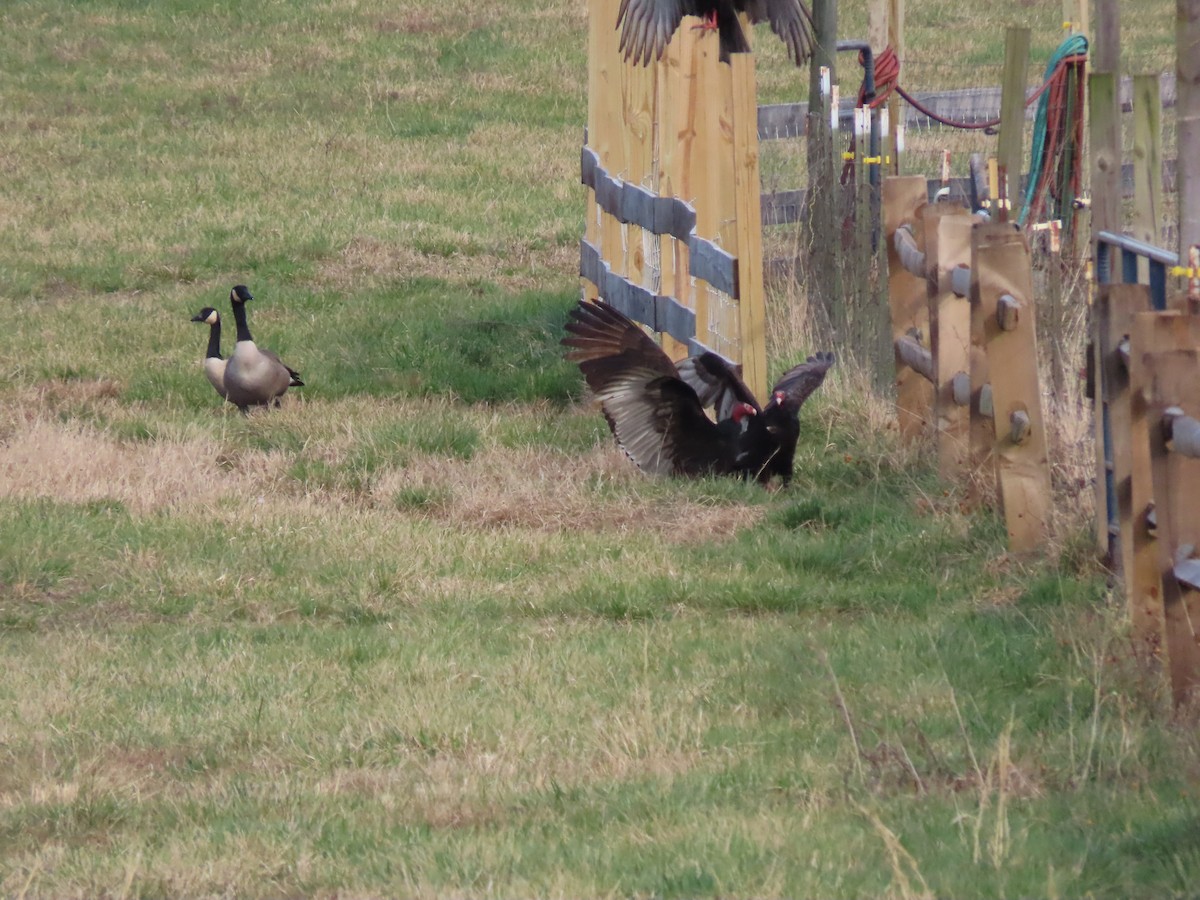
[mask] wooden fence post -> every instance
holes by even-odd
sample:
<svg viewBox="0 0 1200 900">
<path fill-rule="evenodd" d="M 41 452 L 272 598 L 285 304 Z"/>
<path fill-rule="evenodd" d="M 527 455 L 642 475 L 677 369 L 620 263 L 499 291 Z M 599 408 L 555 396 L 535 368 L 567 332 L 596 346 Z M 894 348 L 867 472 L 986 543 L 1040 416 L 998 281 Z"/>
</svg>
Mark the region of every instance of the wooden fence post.
<svg viewBox="0 0 1200 900">
<path fill-rule="evenodd" d="M 927 346 L 929 330 L 929 311 L 925 278 L 912 273 L 903 263 L 896 245 L 896 234 L 902 225 L 911 225 L 918 250 L 923 242 L 922 210 L 927 204 L 927 190 L 924 176 L 894 176 L 886 179 L 883 185 L 884 225 L 883 232 L 888 254 L 888 279 L 893 341 L 909 337 L 914 330 L 923 335 L 922 343 Z M 896 399 L 901 437 L 912 439 L 924 432 L 932 417 L 933 388 L 928 379 L 912 369 L 897 356 Z"/>
<path fill-rule="evenodd" d="M 1177 97 L 1176 114 L 1178 153 L 1177 187 L 1178 191 L 1179 251 L 1181 259 L 1186 260 L 1189 247 L 1200 243 L 1200 0 L 1176 0 L 1176 71 Z"/>
<path fill-rule="evenodd" d="M 1171 452 L 1164 423 L 1166 411 L 1172 406 L 1193 417 L 1200 416 L 1200 316 L 1174 311 L 1137 314 L 1134 325 L 1133 350 L 1143 370 L 1138 374 L 1149 395 L 1144 399 L 1154 496 L 1159 500 L 1156 506 L 1158 558 L 1161 579 L 1166 643 L 1173 696 L 1177 705 L 1187 700 L 1200 682 L 1200 589 L 1176 576 L 1183 558 L 1195 555 L 1200 539 L 1200 459 L 1184 457 L 1181 453 Z"/>
<path fill-rule="evenodd" d="M 1010 550 L 1020 553 L 1034 551 L 1046 544 L 1051 504 L 1049 468 L 1037 368 L 1037 350 L 1031 264 L 1025 236 L 1014 223 L 985 223 L 974 226 L 972 238 L 972 292 L 973 320 L 980 319 L 992 390 L 995 455 L 1000 497 L 1008 531 Z"/>
<path fill-rule="evenodd" d="M 1089 105 L 1092 205 L 1093 253 L 1095 249 L 1095 235 L 1104 230 L 1120 232 L 1120 175 L 1121 165 L 1120 120 L 1116 72 L 1092 72 L 1089 76 Z M 1106 439 L 1104 425 L 1107 413 L 1101 378 L 1097 377 L 1094 395 L 1094 438 L 1096 453 L 1095 503 L 1096 513 L 1096 539 L 1102 554 L 1113 564 L 1117 564 L 1118 553 L 1109 530 L 1110 511 L 1107 483 Z M 1099 323 L 1105 316 L 1102 307 L 1107 299 L 1096 291 L 1090 324 L 1093 372 L 1100 373 L 1107 351 Z M 1109 4 L 1110 0 L 1097 5 L 1098 14 Z M 1099 29 L 1101 36 L 1112 29 L 1109 25 Z M 1098 15 L 1099 22 L 1104 25 L 1108 17 Z M 1100 44 L 1111 42 L 1111 37 Z"/>
</svg>

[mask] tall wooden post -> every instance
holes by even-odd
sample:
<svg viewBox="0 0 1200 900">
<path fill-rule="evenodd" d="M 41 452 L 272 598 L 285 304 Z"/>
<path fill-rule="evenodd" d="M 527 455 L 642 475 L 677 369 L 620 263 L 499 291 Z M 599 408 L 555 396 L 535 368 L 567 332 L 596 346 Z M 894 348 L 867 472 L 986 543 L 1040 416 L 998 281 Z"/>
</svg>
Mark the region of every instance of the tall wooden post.
<svg viewBox="0 0 1200 900">
<path fill-rule="evenodd" d="M 1119 96 L 1118 91 L 1120 44 L 1119 0 L 1095 0 L 1094 39 L 1092 45 L 1092 69 L 1088 84 L 1089 107 L 1088 111 L 1091 161 L 1089 176 L 1092 202 L 1090 209 L 1092 228 L 1091 253 L 1095 252 L 1096 236 L 1101 230 L 1118 233 L 1122 230 L 1120 210 L 1121 196 L 1120 185 L 1121 157 Z M 1099 551 L 1114 564 L 1118 563 L 1115 537 L 1109 534 L 1108 479 L 1104 422 L 1106 414 L 1101 373 L 1104 349 L 1099 327 L 1101 297 L 1094 295 L 1094 306 L 1090 324 L 1093 371 L 1097 373 L 1094 406 L 1094 441 L 1096 449 L 1095 505 L 1097 512 L 1095 533 Z"/>
<path fill-rule="evenodd" d="M 1158 244 L 1163 208 L 1161 98 L 1158 74 L 1133 76 L 1133 111 L 1134 133 L 1133 161 L 1134 171 L 1134 209 L 1131 230 L 1134 237 L 1151 244 Z M 1148 280 L 1148 260 L 1143 260 L 1138 280 Z"/>
<path fill-rule="evenodd" d="M 1180 257 L 1186 261 L 1189 248 L 1200 243 L 1200 0 L 1176 0 L 1177 17 L 1176 48 L 1177 100 L 1176 110 L 1178 153 L 1178 193 Z"/>
<path fill-rule="evenodd" d="M 809 280 L 809 304 L 824 311 L 831 323 L 839 321 L 837 305 L 845 302 L 836 250 L 838 243 L 830 238 L 839 232 L 835 161 L 828 106 L 822 91 L 821 67 L 827 68 L 831 83 L 836 83 L 837 0 L 812 0 L 816 44 L 810 63 L 809 112 L 807 126 L 807 154 L 809 178 L 807 197 L 808 221 L 804 236 L 808 252 L 811 276 Z M 835 339 L 845 340 L 846 335 L 834 335 Z"/>
<path fill-rule="evenodd" d="M 905 107 L 899 94 L 894 93 L 888 101 L 889 121 L 892 140 L 891 162 L 890 173 L 900 174 L 900 160 L 903 150 L 904 115 Z M 888 43 L 895 53 L 902 76 L 905 56 L 904 23 L 905 11 L 905 0 L 888 0 Z"/>
<path fill-rule="evenodd" d="M 1019 27 L 1009 27 L 1006 32 L 1005 53 L 1005 63 L 1002 88 L 1000 133 L 997 152 L 1001 180 L 1000 195 L 1006 198 L 1011 210 L 1020 194 L 1020 183 L 1023 164 L 1023 142 L 1025 126 L 1025 88 L 1027 79 L 1031 29 Z M 1000 214 L 1001 221 L 1007 218 L 1007 214 L 1002 207 Z"/>
</svg>

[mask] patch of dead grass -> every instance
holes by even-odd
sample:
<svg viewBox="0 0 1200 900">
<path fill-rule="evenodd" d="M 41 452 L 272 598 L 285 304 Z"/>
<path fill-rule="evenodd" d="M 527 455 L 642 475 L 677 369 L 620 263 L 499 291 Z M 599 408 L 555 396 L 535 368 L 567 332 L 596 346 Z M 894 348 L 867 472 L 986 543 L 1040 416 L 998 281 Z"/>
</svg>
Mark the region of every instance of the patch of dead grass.
<svg viewBox="0 0 1200 900">
<path fill-rule="evenodd" d="M 218 440 L 196 437 L 172 441 L 121 442 L 89 426 L 71 422 L 63 423 L 37 419 L 13 428 L 0 445 L 0 496 L 24 499 L 48 498 L 69 504 L 116 500 L 132 511 L 144 514 L 162 509 L 214 504 L 221 498 L 242 491 L 256 493 L 264 482 L 276 479 L 285 460 L 278 454 L 245 454 L 237 471 L 224 470 L 213 464 L 221 450 Z"/>
<path fill-rule="evenodd" d="M 681 543 L 698 542 L 726 536 L 755 523 L 762 515 L 762 508 L 730 504 L 714 506 L 677 498 L 648 498 L 639 494 L 634 483 L 645 478 L 615 447 L 604 446 L 578 456 L 529 448 L 490 447 L 465 460 L 423 454 L 403 469 L 390 471 L 373 486 L 376 502 L 385 504 L 403 490 L 426 490 L 440 500 L 429 505 L 425 514 L 459 527 L 488 530 L 509 529 L 555 532 L 586 531 L 647 532 Z"/>
</svg>

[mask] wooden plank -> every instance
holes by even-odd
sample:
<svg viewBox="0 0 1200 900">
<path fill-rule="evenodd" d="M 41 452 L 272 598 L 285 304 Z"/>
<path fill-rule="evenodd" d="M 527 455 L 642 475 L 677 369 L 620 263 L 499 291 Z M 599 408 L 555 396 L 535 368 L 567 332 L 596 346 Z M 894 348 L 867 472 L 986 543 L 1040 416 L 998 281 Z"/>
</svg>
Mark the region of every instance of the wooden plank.
<svg viewBox="0 0 1200 900">
<path fill-rule="evenodd" d="M 1006 198 L 1010 209 L 1018 196 L 1019 184 L 1019 175 L 1022 170 L 1023 146 L 1025 127 L 1025 98 L 1031 33 L 1029 28 L 1011 26 L 1006 30 L 1005 55 L 1002 90 L 1000 131 L 997 154 L 1001 175 L 1000 197 Z M 1007 218 L 1007 210 L 1002 207 L 999 216 L 1002 221 Z"/>
<path fill-rule="evenodd" d="M 1134 108 L 1133 113 L 1134 135 L 1133 158 L 1134 206 L 1130 232 L 1136 238 L 1150 244 L 1157 244 L 1163 211 L 1161 99 L 1157 75 L 1139 75 L 1134 77 Z M 1148 283 L 1149 261 L 1142 258 L 1139 262 L 1139 282 Z"/>
<path fill-rule="evenodd" d="M 600 105 L 603 101 L 600 72 L 601 62 L 601 30 L 605 27 L 607 6 L 611 5 L 611 0 L 589 0 L 587 128 L 586 141 L 589 145 L 599 132 L 600 124 Z M 600 244 L 599 215 L 594 192 L 590 189 L 587 193 L 585 215 L 585 241 L 595 247 Z M 598 296 L 598 287 L 588 279 L 581 279 L 582 292 L 586 299 L 595 300 Z"/>
<path fill-rule="evenodd" d="M 1091 45 L 1093 70 L 1100 73 L 1115 74 L 1119 71 L 1120 49 L 1120 33 L 1119 0 L 1094 0 L 1095 19 L 1093 39 Z"/>
<path fill-rule="evenodd" d="M 925 225 L 930 274 L 928 286 L 932 314 L 930 339 L 936 367 L 935 410 L 939 472 L 943 480 L 961 482 L 968 472 L 970 409 L 955 402 L 953 380 L 960 373 L 970 374 L 970 301 L 965 297 L 960 297 L 951 289 L 951 272 L 960 265 L 969 265 L 973 219 L 965 208 L 949 204 L 935 204 L 927 208 Z"/>
<path fill-rule="evenodd" d="M 900 175 L 900 160 L 903 151 L 899 137 L 907 127 L 905 116 L 909 107 L 896 92 L 888 100 L 892 162 L 887 174 Z M 905 0 L 888 0 L 888 44 L 895 54 L 900 65 L 900 72 L 904 72 L 905 44 Z"/>
<path fill-rule="evenodd" d="M 1100 356 L 1099 382 L 1107 400 L 1110 440 L 1109 454 L 1117 506 L 1115 518 L 1118 532 L 1110 543 L 1116 550 L 1113 561 L 1118 572 L 1124 576 L 1129 598 L 1134 594 L 1131 582 L 1133 570 L 1133 499 L 1130 377 L 1118 346 L 1132 334 L 1133 318 L 1137 313 L 1151 309 L 1149 289 L 1146 285 L 1126 284 L 1100 285 L 1101 301 L 1096 308 L 1103 350 Z"/>
<path fill-rule="evenodd" d="M 1188 248 L 1200 243 L 1200 0 L 1177 0 L 1176 35 L 1176 70 L 1178 97 L 1176 116 L 1179 170 L 1178 227 L 1180 255 L 1185 256 Z"/>
<path fill-rule="evenodd" d="M 1200 462 L 1169 451 L 1161 424 L 1163 411 L 1170 406 L 1178 406 L 1193 417 L 1200 415 L 1200 316 L 1175 311 L 1138 314 L 1135 318 L 1134 351 L 1141 359 L 1150 396 L 1146 397 L 1150 464 L 1155 498 L 1161 498 L 1156 508 L 1158 560 L 1161 580 L 1167 654 L 1173 697 L 1178 705 L 1193 698 L 1200 681 L 1200 592 L 1179 581 L 1175 573 L 1176 555 L 1185 545 L 1200 546 L 1200 508 L 1195 499 L 1200 496 Z"/>
<path fill-rule="evenodd" d="M 1119 183 L 1121 154 L 1120 147 L 1120 123 L 1116 103 L 1116 75 L 1112 72 L 1093 72 L 1089 75 L 1090 169 L 1092 200 L 1090 211 L 1092 223 L 1092 248 L 1100 230 L 1120 231 Z M 1095 506 L 1097 512 L 1095 534 L 1099 550 L 1115 565 L 1114 549 L 1109 532 L 1110 509 L 1107 488 L 1106 444 L 1104 435 L 1105 403 L 1102 387 L 1098 383 L 1094 399 L 1094 443 L 1096 455 Z M 1105 300 L 1098 294 L 1094 297 L 1093 314 L 1089 325 L 1094 371 L 1100 372 L 1104 338 L 1099 328 L 1100 306 Z M 1115 5 L 1109 0 L 1097 0 L 1097 23 L 1111 30 L 1109 5 Z"/>
<path fill-rule="evenodd" d="M 687 98 L 687 111 L 693 133 L 688 181 L 691 189 L 691 201 L 697 212 L 695 234 L 711 241 L 717 237 L 721 222 L 720 217 L 722 180 L 725 176 L 718 138 L 720 111 L 724 103 L 724 88 L 719 57 L 718 35 L 714 32 L 692 28 L 688 29 L 696 38 L 692 43 L 693 89 Z M 708 346 L 714 345 L 710 330 L 708 283 L 696 278 L 685 304 L 696 313 L 697 330 L 696 339 Z M 686 17 L 680 31 L 688 27 L 690 20 Z"/>
<path fill-rule="evenodd" d="M 993 399 L 996 465 L 1000 497 L 1008 532 L 1010 550 L 1017 553 L 1031 552 L 1046 547 L 1051 509 L 1050 475 L 1038 377 L 1034 297 L 1029 249 L 1024 235 L 1014 223 L 985 223 L 974 226 L 972 237 L 972 269 L 979 274 L 973 280 L 972 303 L 981 318 Z M 1017 299 L 1021 307 L 1015 329 L 1001 330 L 995 316 L 1000 297 L 1007 294 Z M 1010 418 L 1019 413 L 1027 417 L 1028 428 L 1022 440 L 1010 438 Z"/>
<path fill-rule="evenodd" d="M 1165 626 L 1159 548 L 1149 517 L 1155 512 L 1151 449 L 1150 397 L 1152 390 L 1152 378 L 1147 366 L 1144 348 L 1153 342 L 1156 323 L 1152 318 L 1142 319 L 1139 314 L 1149 309 L 1148 287 L 1136 286 L 1133 291 L 1145 291 L 1145 304 L 1130 316 L 1131 345 L 1128 392 L 1129 398 L 1130 496 L 1131 524 L 1127 535 L 1129 550 L 1124 582 L 1128 607 L 1132 642 L 1136 652 L 1147 659 L 1160 659 L 1165 651 Z"/>
<path fill-rule="evenodd" d="M 602 26 L 604 21 L 615 22 L 615 18 L 609 18 L 615 10 L 610 0 L 602 0 L 600 11 L 602 18 L 595 48 L 598 64 L 596 69 L 597 83 L 592 90 L 600 95 L 597 99 L 597 133 L 592 134 L 590 139 L 602 166 L 607 172 L 617 175 L 625 171 L 625 148 L 622 106 L 624 71 L 627 65 L 622 59 L 618 49 L 618 34 L 615 28 Z M 601 213 L 599 246 L 602 257 L 616 273 L 624 275 L 626 268 L 625 228 L 612 214 Z"/>
<path fill-rule="evenodd" d="M 895 234 L 902 224 L 910 223 L 919 234 L 918 243 L 923 243 L 922 212 L 927 205 L 925 180 L 923 176 L 894 176 L 885 179 L 883 185 L 884 237 L 888 254 L 888 287 L 893 341 L 910 335 L 910 331 L 915 330 L 929 339 L 929 315 L 925 279 L 912 274 L 902 266 L 895 245 Z M 913 439 L 924 433 L 932 418 L 933 385 L 897 358 L 896 400 L 900 434 L 907 439 Z"/>
<path fill-rule="evenodd" d="M 973 504 L 998 503 L 995 449 L 996 437 L 991 396 L 989 362 L 985 347 L 987 338 L 987 328 L 982 307 L 977 299 L 980 295 L 980 275 L 975 252 L 975 231 L 980 225 L 975 223 L 972 227 L 969 301 L 970 317 L 969 381 L 970 385 L 968 475 L 967 486 L 968 500 Z"/>
<path fill-rule="evenodd" d="M 733 68 L 731 64 L 716 63 L 709 70 L 712 79 L 711 86 L 702 96 L 707 96 L 708 127 L 707 132 L 710 160 L 707 173 L 709 202 L 713 204 L 712 216 L 715 223 L 712 238 L 723 249 L 735 257 L 739 256 L 738 231 L 736 220 L 733 107 Z M 740 325 L 737 307 L 728 294 L 711 281 L 706 296 L 709 345 L 731 359 L 740 359 Z M 749 34 L 751 25 L 743 18 L 743 28 Z M 731 292 L 736 289 L 732 284 L 728 287 Z"/>
<path fill-rule="evenodd" d="M 626 63 L 622 68 L 622 92 L 621 103 L 626 171 L 623 176 L 627 182 L 642 187 L 654 186 L 654 174 L 653 167 L 655 106 L 655 79 L 657 71 L 655 67 Z M 625 274 L 635 285 L 655 288 L 655 273 L 648 263 L 647 256 L 658 237 L 633 224 L 626 228 L 627 249 Z"/>
<path fill-rule="evenodd" d="M 738 255 L 740 357 L 744 380 L 757 397 L 765 398 L 768 388 L 765 334 L 765 295 L 760 196 L 759 146 L 758 141 L 755 61 L 751 54 L 735 54 L 731 62 L 733 89 L 733 151 L 736 200 L 735 218 Z"/>
<path fill-rule="evenodd" d="M 659 129 L 659 190 L 684 201 L 692 200 L 693 155 L 696 133 L 696 124 L 692 113 L 695 90 L 695 46 L 698 34 L 693 28 L 701 21 L 695 17 L 686 17 L 669 43 L 660 64 Z M 664 238 L 660 248 L 663 265 L 662 293 L 675 297 L 685 307 L 691 308 L 691 281 L 689 273 L 689 253 L 686 241 Z M 664 351 L 677 362 L 688 355 L 687 345 L 665 336 L 662 341 Z"/>
</svg>

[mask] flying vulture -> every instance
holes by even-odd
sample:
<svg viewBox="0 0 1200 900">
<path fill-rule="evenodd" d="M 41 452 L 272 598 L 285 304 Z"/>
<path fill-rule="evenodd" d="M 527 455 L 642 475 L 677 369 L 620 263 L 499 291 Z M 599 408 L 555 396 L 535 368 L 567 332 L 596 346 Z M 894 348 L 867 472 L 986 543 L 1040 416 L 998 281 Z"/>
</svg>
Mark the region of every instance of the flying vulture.
<svg viewBox="0 0 1200 900">
<path fill-rule="evenodd" d="M 717 30 L 719 35 L 719 58 L 728 63 L 730 53 L 749 52 L 750 48 L 737 14 L 745 11 L 751 23 L 767 21 L 786 46 L 788 54 L 798 67 L 810 58 L 815 43 L 812 14 L 804 0 L 621 0 L 616 25 L 621 29 L 619 47 L 625 58 L 647 65 L 652 58 L 659 60 L 685 14 L 705 18 L 704 28 Z"/>
<path fill-rule="evenodd" d="M 801 404 L 819 387 L 835 359 L 832 353 L 818 353 L 786 372 L 775 385 L 766 407 L 760 406 L 735 369 L 716 353 L 704 353 L 675 365 L 643 329 L 604 301 L 580 301 L 566 326 L 567 359 L 577 362 L 588 386 L 596 396 L 618 444 L 640 469 L 656 475 L 735 475 L 767 483 L 777 474 L 785 485 L 791 480 Z M 711 406 L 716 414 L 715 423 L 704 410 Z"/>
</svg>

